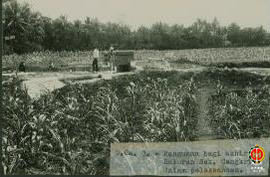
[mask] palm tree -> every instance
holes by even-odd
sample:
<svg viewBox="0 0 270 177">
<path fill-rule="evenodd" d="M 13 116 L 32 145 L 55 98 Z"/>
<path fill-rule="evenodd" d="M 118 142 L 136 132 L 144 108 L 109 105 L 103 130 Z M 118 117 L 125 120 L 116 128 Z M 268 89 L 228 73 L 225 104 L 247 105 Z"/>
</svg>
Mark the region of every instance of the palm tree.
<svg viewBox="0 0 270 177">
<path fill-rule="evenodd" d="M 3 24 L 4 31 L 4 35 L 7 36 L 15 36 L 15 40 L 13 40 L 12 47 L 14 51 L 19 53 L 22 52 L 20 47 L 22 46 L 23 41 L 28 43 L 31 38 L 35 41 L 35 37 L 42 36 L 41 34 L 42 32 L 41 25 L 39 21 L 41 15 L 38 13 L 32 13 L 29 4 L 25 3 L 24 4 L 20 4 L 15 0 L 6 0 L 3 7 L 3 18 L 4 26 Z"/>
</svg>

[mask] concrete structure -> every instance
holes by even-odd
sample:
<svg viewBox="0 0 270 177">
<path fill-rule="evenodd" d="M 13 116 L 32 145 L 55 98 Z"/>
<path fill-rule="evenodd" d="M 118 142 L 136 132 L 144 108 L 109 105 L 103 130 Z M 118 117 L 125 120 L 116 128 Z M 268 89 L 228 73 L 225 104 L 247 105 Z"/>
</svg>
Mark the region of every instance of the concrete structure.
<svg viewBox="0 0 270 177">
<path fill-rule="evenodd" d="M 117 69 L 117 72 L 126 72 L 131 70 L 131 60 L 135 59 L 134 58 L 134 52 L 132 51 L 116 51 L 115 54 L 115 65 Z"/>
</svg>

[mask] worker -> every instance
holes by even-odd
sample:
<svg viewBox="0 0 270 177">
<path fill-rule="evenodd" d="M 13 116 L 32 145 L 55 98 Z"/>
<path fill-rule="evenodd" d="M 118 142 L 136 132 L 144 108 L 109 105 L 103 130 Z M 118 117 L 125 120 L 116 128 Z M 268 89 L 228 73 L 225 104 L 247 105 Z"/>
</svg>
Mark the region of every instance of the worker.
<svg viewBox="0 0 270 177">
<path fill-rule="evenodd" d="M 93 52 L 93 61 L 92 65 L 93 69 L 93 72 L 98 72 L 98 63 L 99 55 L 99 51 L 96 47 Z"/>
<path fill-rule="evenodd" d="M 19 72 L 26 72 L 25 62 L 20 62 L 19 67 Z"/>
<path fill-rule="evenodd" d="M 107 66 L 111 65 L 109 63 L 110 58 L 109 60 L 109 53 L 106 49 L 103 54 L 104 58 L 104 62 L 106 66 Z"/>
<path fill-rule="evenodd" d="M 111 46 L 109 50 L 109 55 L 111 67 L 111 70 L 114 71 L 115 64 L 115 60 L 114 56 L 115 52 L 113 46 Z"/>
</svg>

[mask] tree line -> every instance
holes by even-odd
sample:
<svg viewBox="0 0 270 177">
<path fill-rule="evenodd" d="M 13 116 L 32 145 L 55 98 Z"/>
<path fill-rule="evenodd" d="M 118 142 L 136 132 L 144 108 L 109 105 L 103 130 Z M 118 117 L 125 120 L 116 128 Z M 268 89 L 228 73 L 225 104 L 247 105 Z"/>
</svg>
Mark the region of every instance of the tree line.
<svg viewBox="0 0 270 177">
<path fill-rule="evenodd" d="M 157 50 L 176 49 L 210 48 L 223 47 L 265 46 L 270 46 L 270 33 L 266 31 L 263 27 L 251 28 L 241 28 L 238 24 L 234 23 L 227 26 L 221 26 L 216 18 L 211 22 L 199 19 L 191 25 L 187 27 L 178 24 L 170 25 L 160 22 L 155 23 L 150 27 L 141 26 L 136 30 L 131 30 L 130 26 L 114 23 L 102 23 L 95 18 L 86 17 L 84 21 L 79 20 L 71 21 L 65 16 L 61 16 L 57 19 L 53 19 L 43 16 L 41 13 L 33 11 L 27 3 L 19 3 L 15 0 L 6 0 L 3 5 L 3 9 L 4 49 L 4 54 L 14 53 L 18 54 L 44 50 L 59 51 L 76 51 L 91 50 L 95 47 L 105 49 L 112 45 L 119 49 L 153 49 Z"/>
</svg>

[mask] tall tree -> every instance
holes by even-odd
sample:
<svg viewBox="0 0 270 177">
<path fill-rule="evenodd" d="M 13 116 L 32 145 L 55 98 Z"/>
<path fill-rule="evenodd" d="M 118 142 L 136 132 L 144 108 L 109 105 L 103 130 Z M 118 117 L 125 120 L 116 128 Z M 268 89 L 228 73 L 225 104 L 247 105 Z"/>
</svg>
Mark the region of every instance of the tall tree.
<svg viewBox="0 0 270 177">
<path fill-rule="evenodd" d="M 12 50 L 17 53 L 22 53 L 27 51 L 31 51 L 40 50 L 42 49 L 41 43 L 44 37 L 44 34 L 43 25 L 40 21 L 41 17 L 41 14 L 36 12 L 32 12 L 30 8 L 29 4 L 25 3 L 21 4 L 14 0 L 5 3 L 3 9 L 4 16 L 4 20 L 5 22 L 3 26 L 4 30 L 4 36 L 15 36 L 15 39 L 8 45 L 12 45 Z"/>
<path fill-rule="evenodd" d="M 160 50 L 168 49 L 170 48 L 169 41 L 170 41 L 169 38 L 170 28 L 167 24 L 159 22 L 152 25 L 151 30 L 151 42 L 152 42 L 155 49 L 162 49 Z"/>
<path fill-rule="evenodd" d="M 5 41 L 4 46 L 4 51 L 8 51 L 12 52 L 21 53 L 43 50 L 55 50 L 59 51 L 66 50 L 90 50 L 96 47 L 104 49 L 109 47 L 112 43 L 117 49 L 159 49 L 157 50 L 174 49 L 205 48 L 236 46 L 263 46 L 270 45 L 270 34 L 261 27 L 255 28 L 242 28 L 234 22 L 227 27 L 221 26 L 216 18 L 211 22 L 207 22 L 206 20 L 198 19 L 191 25 L 187 27 L 178 24 L 170 25 L 161 22 L 153 24 L 150 28 L 142 26 L 133 32 L 130 27 L 126 25 L 114 23 L 102 23 L 96 18 L 87 17 L 84 21 L 76 20 L 72 22 L 63 16 L 53 20 L 38 13 L 31 10 L 29 5 L 25 3 L 19 3 L 15 0 L 4 0 L 3 9 L 3 18 L 4 36 L 15 36 L 16 39 Z"/>
<path fill-rule="evenodd" d="M 243 46 L 243 43 L 241 35 L 241 27 L 235 23 L 233 23 L 229 25 L 227 29 L 228 36 L 228 40 L 232 43 L 233 46 Z"/>
</svg>

